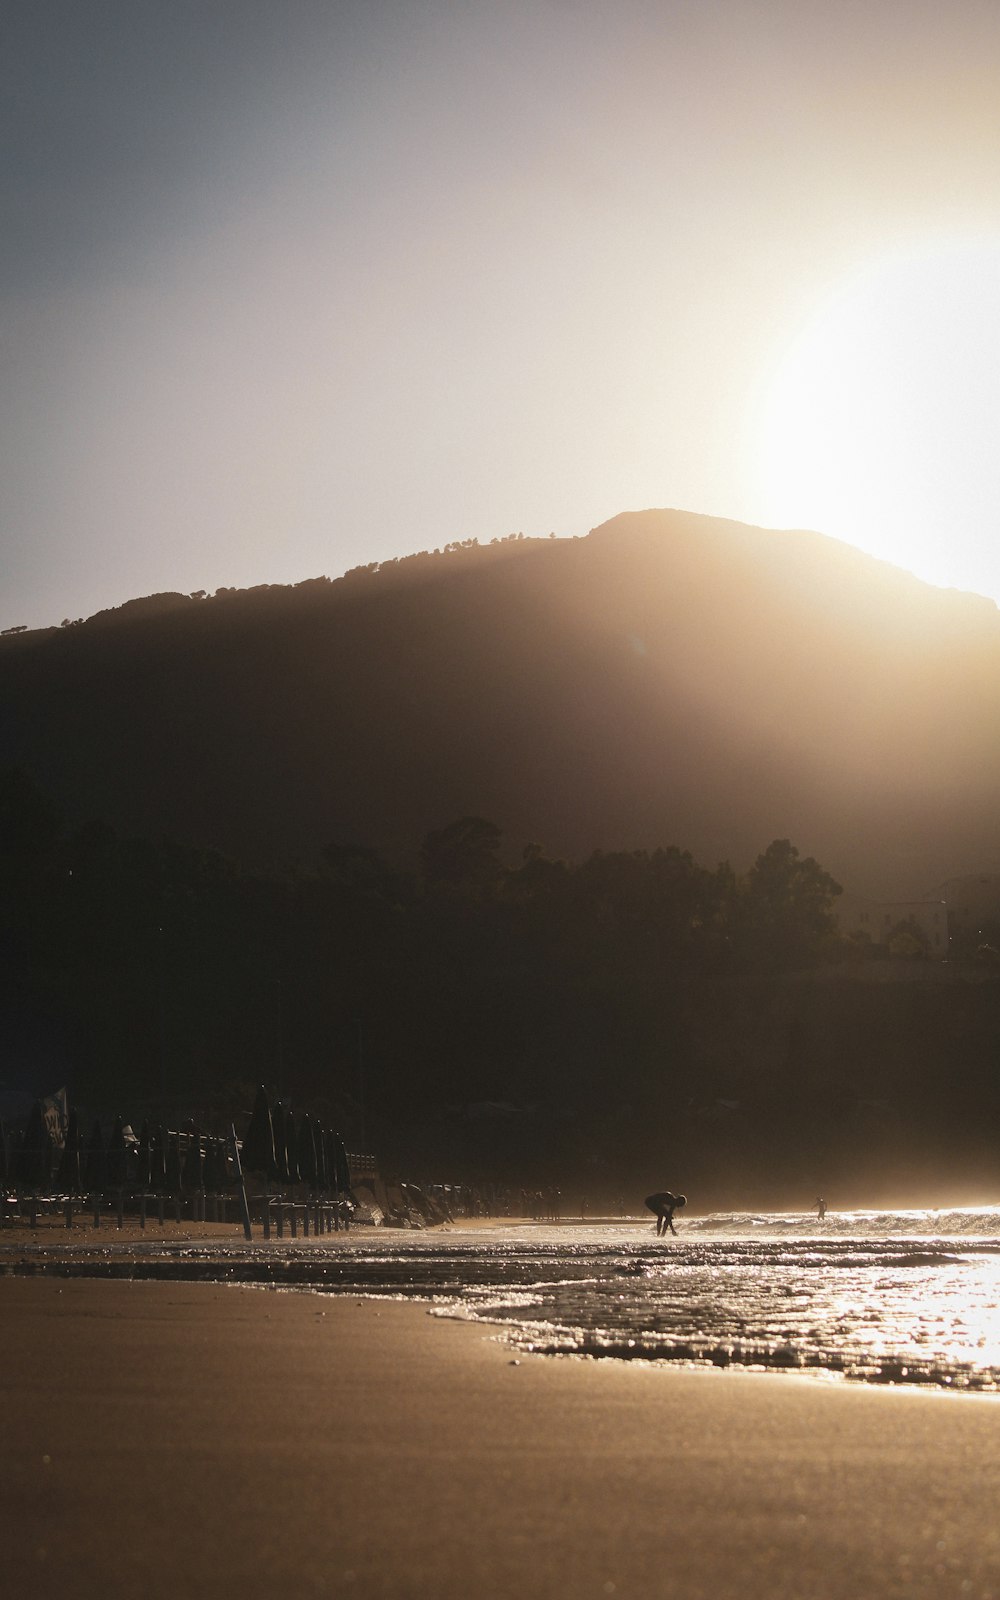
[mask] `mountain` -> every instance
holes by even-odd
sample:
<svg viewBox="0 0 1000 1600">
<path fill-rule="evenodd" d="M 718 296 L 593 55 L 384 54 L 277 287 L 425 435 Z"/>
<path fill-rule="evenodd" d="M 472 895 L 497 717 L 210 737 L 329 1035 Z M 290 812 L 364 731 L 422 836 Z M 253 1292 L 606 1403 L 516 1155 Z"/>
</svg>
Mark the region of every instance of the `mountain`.
<svg viewBox="0 0 1000 1600">
<path fill-rule="evenodd" d="M 818 533 L 770 531 L 675 510 L 621 514 L 582 538 L 471 543 L 289 587 L 148 597 L 67 627 L 0 637 L 0 764 L 26 767 L 71 824 L 99 816 L 124 834 L 166 834 L 258 864 L 313 860 L 329 842 L 368 844 L 399 858 L 413 857 L 426 833 L 464 814 L 484 815 L 500 825 L 512 858 L 531 840 L 560 855 L 678 843 L 708 865 L 727 858 L 742 869 L 774 838 L 788 837 L 856 892 L 906 899 L 950 877 L 1000 867 L 1000 612 L 985 598 L 939 589 Z"/>
</svg>

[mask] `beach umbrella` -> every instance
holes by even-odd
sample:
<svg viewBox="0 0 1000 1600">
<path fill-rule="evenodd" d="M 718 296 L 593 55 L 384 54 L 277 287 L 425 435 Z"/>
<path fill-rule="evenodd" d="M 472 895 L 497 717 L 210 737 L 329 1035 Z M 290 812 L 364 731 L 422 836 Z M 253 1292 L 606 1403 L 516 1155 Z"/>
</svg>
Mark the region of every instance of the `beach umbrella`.
<svg viewBox="0 0 1000 1600">
<path fill-rule="evenodd" d="M 87 1148 L 83 1178 L 85 1190 L 91 1194 L 102 1193 L 105 1187 L 106 1175 L 105 1149 L 99 1120 L 95 1119 Z"/>
<path fill-rule="evenodd" d="M 324 1165 L 322 1153 L 322 1131 L 317 1120 L 314 1116 L 310 1118 L 310 1125 L 312 1140 L 313 1172 L 312 1181 L 315 1188 L 322 1188 Z"/>
<path fill-rule="evenodd" d="M 126 1181 L 126 1148 L 123 1119 L 119 1116 L 115 1120 L 110 1138 L 106 1156 L 106 1173 L 108 1187 L 112 1189 L 124 1188 Z"/>
<path fill-rule="evenodd" d="M 218 1187 L 220 1192 L 227 1190 L 230 1186 L 231 1182 L 235 1182 L 235 1174 L 230 1171 L 230 1152 L 228 1139 L 219 1136 L 216 1140 L 216 1158 Z"/>
<path fill-rule="evenodd" d="M 216 1194 L 220 1186 L 218 1172 L 218 1158 L 217 1141 L 213 1138 L 206 1136 L 202 1181 L 206 1194 Z"/>
<path fill-rule="evenodd" d="M 166 1188 L 166 1162 L 165 1133 L 162 1124 L 158 1124 L 153 1132 L 150 1144 L 150 1186 L 152 1191 L 159 1194 L 164 1193 Z"/>
<path fill-rule="evenodd" d="M 288 1163 L 287 1144 L 287 1123 L 290 1113 L 286 1114 L 286 1109 L 280 1098 L 275 1104 L 272 1115 L 272 1121 L 276 1177 L 285 1186 L 291 1181 Z"/>
<path fill-rule="evenodd" d="M 77 1195 L 83 1192 L 81 1169 L 81 1152 L 82 1144 L 78 1112 L 74 1109 L 70 1111 L 65 1141 L 60 1159 L 57 1177 L 57 1187 L 69 1195 Z"/>
<path fill-rule="evenodd" d="M 229 1187 L 230 1181 L 228 1142 L 223 1138 L 217 1138 L 214 1142 L 215 1148 L 215 1178 L 217 1191 L 221 1193 Z"/>
<path fill-rule="evenodd" d="M 10 1139 L 9 1167 L 11 1186 L 17 1188 L 22 1182 L 24 1131 L 15 1129 L 11 1132 Z"/>
<path fill-rule="evenodd" d="M 32 1108 L 24 1135 L 19 1161 L 19 1179 L 22 1186 L 31 1189 L 40 1189 L 49 1186 L 51 1171 L 51 1139 L 45 1123 L 42 1105 L 37 1100 Z"/>
<path fill-rule="evenodd" d="M 204 1186 L 204 1166 L 200 1133 L 193 1123 L 188 1133 L 188 1142 L 183 1167 L 183 1188 L 190 1192 L 199 1192 Z"/>
<path fill-rule="evenodd" d="M 336 1133 L 333 1137 L 335 1170 L 336 1176 L 336 1187 L 339 1192 L 350 1193 L 350 1172 L 346 1148 L 342 1139 Z"/>
<path fill-rule="evenodd" d="M 327 1164 L 331 1189 L 336 1193 L 341 1191 L 341 1173 L 338 1148 L 340 1140 L 337 1134 L 331 1130 L 327 1134 Z"/>
<path fill-rule="evenodd" d="M 168 1133 L 167 1139 L 165 1173 L 165 1188 L 167 1193 L 173 1195 L 179 1194 L 181 1187 L 181 1165 L 179 1141 L 179 1132 Z"/>
<path fill-rule="evenodd" d="M 317 1124 L 314 1128 L 314 1138 L 316 1162 L 316 1186 L 322 1192 L 327 1192 L 329 1184 L 326 1155 L 326 1138 L 324 1130 Z"/>
<path fill-rule="evenodd" d="M 151 1140 L 148 1120 L 144 1120 L 141 1127 L 137 1155 L 136 1185 L 140 1193 L 148 1193 L 152 1185 L 151 1158 Z"/>
<path fill-rule="evenodd" d="M 334 1136 L 331 1130 L 325 1129 L 322 1134 L 324 1161 L 325 1181 L 328 1192 L 337 1192 L 337 1175 L 334 1145 Z"/>
<path fill-rule="evenodd" d="M 304 1113 L 300 1121 L 297 1144 L 297 1160 L 301 1181 L 311 1187 L 315 1187 L 316 1179 L 316 1155 L 312 1121 L 308 1114 Z"/>
<path fill-rule="evenodd" d="M 286 1112 L 284 1128 L 285 1147 L 284 1156 L 290 1185 L 298 1184 L 301 1180 L 297 1157 L 297 1137 L 295 1120 L 290 1108 Z"/>
<path fill-rule="evenodd" d="M 262 1085 L 258 1090 L 246 1135 L 243 1144 L 242 1163 L 245 1171 L 256 1174 L 266 1179 L 274 1178 L 275 1174 L 274 1134 L 268 1098 Z"/>
</svg>

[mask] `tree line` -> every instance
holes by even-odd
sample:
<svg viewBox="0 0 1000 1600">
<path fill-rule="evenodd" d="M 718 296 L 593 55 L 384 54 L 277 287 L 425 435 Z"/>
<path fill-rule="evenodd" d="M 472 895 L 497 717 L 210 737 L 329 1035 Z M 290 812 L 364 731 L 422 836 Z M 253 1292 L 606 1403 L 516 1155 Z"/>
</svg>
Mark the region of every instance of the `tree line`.
<svg viewBox="0 0 1000 1600">
<path fill-rule="evenodd" d="M 214 853 L 164 840 L 126 839 L 99 822 L 67 832 L 27 775 L 8 771 L 0 784 L 0 863 L 5 1004 L 2 1079 L 45 1090 L 68 1078 L 78 1098 L 103 1099 L 143 1086 L 152 1094 L 223 1096 L 261 1080 L 313 1102 L 326 1097 L 337 1125 L 365 1117 L 366 1072 L 379 1086 L 369 1105 L 399 1114 L 435 1100 L 536 1098 L 570 1084 L 576 1098 L 601 1077 L 593 1040 L 649 1031 L 669 989 L 686 976 L 797 968 L 832 956 L 840 946 L 831 910 L 839 886 L 787 840 L 771 843 L 745 875 L 724 864 L 709 870 L 682 849 L 594 853 L 579 863 L 551 858 L 531 843 L 513 864 L 504 863 L 501 830 L 489 820 L 467 816 L 426 836 L 417 870 L 403 870 L 365 846 L 332 844 L 315 870 L 249 871 Z"/>
<path fill-rule="evenodd" d="M 994 1064 L 1000 1032 L 1000 985 L 858 984 L 854 946 L 838 937 L 834 915 L 838 886 L 821 865 L 785 839 L 771 842 L 747 871 L 700 865 L 687 850 L 595 851 L 579 861 L 557 859 L 530 843 L 511 860 L 495 822 L 466 816 L 427 834 L 411 869 L 363 845 L 333 844 L 310 870 L 262 871 L 169 840 L 124 838 L 100 822 L 67 831 L 23 772 L 0 780 L 0 944 L 5 992 L 0 1010 L 0 1084 L 41 1095 L 65 1084 L 72 1102 L 104 1116 L 126 1106 L 158 1123 L 182 1107 L 208 1133 L 246 1116 L 257 1085 L 415 1179 L 571 1186 L 604 1199 L 667 1181 L 723 1203 L 822 1192 L 934 1173 L 935 1193 L 953 1168 L 969 1178 L 995 1166 L 1000 1107 Z"/>
</svg>

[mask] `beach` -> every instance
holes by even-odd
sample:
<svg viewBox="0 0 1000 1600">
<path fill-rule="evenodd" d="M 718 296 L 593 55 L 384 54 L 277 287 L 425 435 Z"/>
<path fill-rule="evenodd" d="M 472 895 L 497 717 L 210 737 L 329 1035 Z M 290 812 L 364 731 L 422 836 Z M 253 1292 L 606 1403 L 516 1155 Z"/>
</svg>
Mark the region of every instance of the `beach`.
<svg viewBox="0 0 1000 1600">
<path fill-rule="evenodd" d="M 651 1596 L 753 1600 L 852 1600 L 876 1596 L 1000 1596 L 1000 1412 L 993 1398 L 868 1388 L 792 1376 L 691 1371 L 617 1362 L 518 1356 L 490 1328 L 432 1316 L 423 1304 L 202 1284 L 5 1277 L 0 1282 L 3 1346 L 0 1493 L 6 1530 L 2 1563 L 9 1593 L 45 1600 L 138 1594 L 159 1597 L 322 1595 L 478 1597 Z"/>
</svg>

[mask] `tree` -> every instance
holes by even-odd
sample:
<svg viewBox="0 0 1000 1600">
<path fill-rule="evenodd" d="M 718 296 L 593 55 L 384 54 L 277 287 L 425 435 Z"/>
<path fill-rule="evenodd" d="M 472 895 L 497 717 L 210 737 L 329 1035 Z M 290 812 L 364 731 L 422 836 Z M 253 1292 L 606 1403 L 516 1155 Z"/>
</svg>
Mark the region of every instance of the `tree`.
<svg viewBox="0 0 1000 1600">
<path fill-rule="evenodd" d="M 498 882 L 503 870 L 499 857 L 501 831 L 494 823 L 480 817 L 466 815 L 441 830 L 429 832 L 420 851 L 425 875 L 429 882 L 478 887 L 485 887 Z"/>
<path fill-rule="evenodd" d="M 837 939 L 833 902 L 842 887 L 811 857 L 801 859 L 798 849 L 787 839 L 774 841 L 756 861 L 747 876 L 744 905 L 746 930 L 760 953 L 795 964 L 814 959 Z"/>
<path fill-rule="evenodd" d="M 525 846 L 522 852 L 522 865 L 507 876 L 505 891 L 516 898 L 527 899 L 549 892 L 556 892 L 564 886 L 569 872 L 568 864 L 563 860 L 546 857 L 542 845 L 532 842 Z"/>
</svg>

